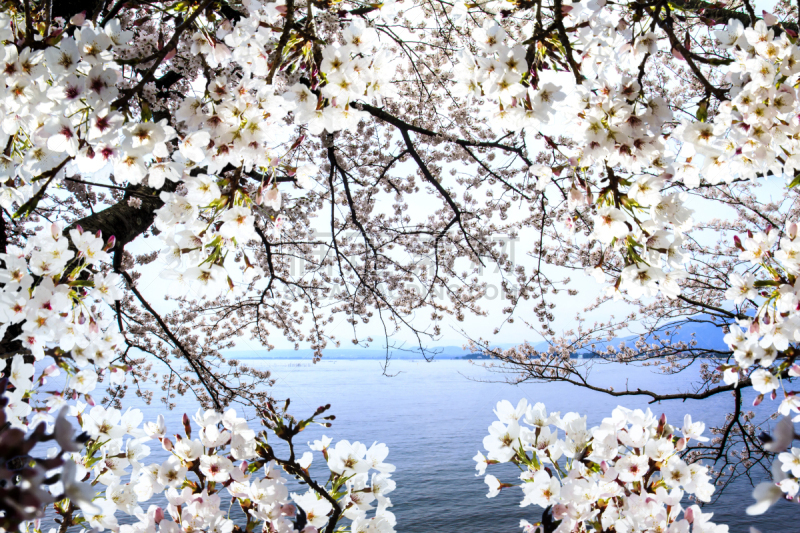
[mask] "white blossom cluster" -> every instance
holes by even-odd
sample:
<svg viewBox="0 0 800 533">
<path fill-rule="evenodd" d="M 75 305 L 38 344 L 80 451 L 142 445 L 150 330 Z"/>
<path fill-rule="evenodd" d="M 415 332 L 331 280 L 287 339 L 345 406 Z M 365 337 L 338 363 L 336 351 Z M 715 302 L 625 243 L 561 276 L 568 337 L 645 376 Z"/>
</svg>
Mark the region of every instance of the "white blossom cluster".
<svg viewBox="0 0 800 533">
<path fill-rule="evenodd" d="M 781 398 L 776 412 L 784 417 L 777 425 L 775 435 L 765 446 L 768 451 L 779 453 L 777 461 L 773 463 L 773 482 L 759 485 L 753 495 L 760 504 L 752 507 L 753 514 L 761 514 L 781 497 L 797 500 L 800 489 L 796 466 L 800 458 L 800 449 L 793 447 L 787 451 L 795 436 L 793 423 L 800 421 L 800 401 L 795 390 L 786 390 L 787 378 L 800 377 L 800 365 L 794 362 L 797 354 L 793 345 L 800 340 L 800 284 L 796 281 L 800 269 L 800 242 L 797 223 L 790 223 L 783 232 L 775 228 L 749 235 L 744 239 L 734 238 L 742 260 L 750 262 L 751 268 L 746 272 L 732 272 L 729 277 L 730 286 L 725 296 L 737 306 L 751 302 L 756 308 L 755 312 L 738 319 L 724 339 L 733 352 L 733 363 L 720 366 L 725 383 L 738 386 L 741 379 L 746 378 L 759 394 L 754 403 L 758 405 L 766 398 L 774 400 Z"/>
<path fill-rule="evenodd" d="M 141 427 L 144 415 L 136 408 L 123 413 L 114 408 L 94 407 L 79 402 L 75 408 L 82 428 L 90 438 L 85 453 L 72 453 L 61 473 L 61 481 L 50 488 L 53 497 L 68 497 L 75 511 L 80 511 L 87 524 L 96 531 L 110 530 L 125 533 L 210 531 L 220 533 L 230 533 L 234 527 L 231 502 L 236 503 L 245 514 L 249 532 L 258 527 L 265 532 L 292 533 L 298 521 L 298 507 L 302 510 L 305 526 L 302 533 L 316 533 L 325 528 L 333 515 L 334 505 L 340 508 L 340 514 L 352 521 L 349 531 L 353 533 L 394 533 L 395 517 L 386 509 L 392 505 L 387 496 L 396 486 L 389 476 L 395 467 L 384 462 L 389 449 L 381 443 L 367 449 L 363 444 L 341 441 L 331 448 L 327 436 L 310 447 L 325 454 L 331 473 L 328 487 L 290 495 L 281 472 L 287 467 L 270 455 L 268 446 L 232 408 L 224 413 L 199 410 L 192 419 L 199 431 L 193 439 L 192 421 L 184 414 L 184 436 L 168 437 L 163 415 Z M 144 463 L 152 451 L 146 443 L 155 438 L 170 455 L 160 463 Z M 162 492 L 167 497 L 166 509 L 152 503 L 144 510 L 143 505 Z M 295 464 L 306 473 L 312 461 L 312 454 L 308 451 Z M 74 434 L 69 423 L 55 427 L 63 433 L 59 442 Z M 366 516 L 376 499 L 379 505 L 373 516 Z M 120 523 L 119 514 L 136 518 L 132 523 L 130 518 Z M 66 451 L 76 452 L 74 445 Z"/>
<path fill-rule="evenodd" d="M 351 533 L 393 533 L 396 520 L 393 514 L 387 509 L 393 505 L 387 495 L 396 488 L 396 483 L 391 478 L 391 473 L 395 470 L 395 466 L 384 462 L 388 454 L 388 447 L 381 443 L 375 443 L 369 448 L 359 442 L 340 441 L 331 448 L 331 438 L 324 436 L 310 445 L 311 449 L 322 453 L 331 472 L 330 481 L 331 493 L 343 495 L 339 503 L 345 517 L 351 520 Z M 321 528 L 326 522 L 325 516 L 332 508 L 332 503 L 320 498 L 310 491 L 304 495 L 292 494 L 293 499 L 304 509 L 308 517 L 311 512 L 316 520 L 308 519 L 310 524 Z M 310 454 L 305 454 L 303 459 L 310 462 Z M 368 516 L 368 511 L 375 510 L 373 516 Z M 377 505 L 374 509 L 372 503 Z"/>
<path fill-rule="evenodd" d="M 69 21 L 74 33 L 63 32 L 54 45 L 35 51 L 8 43 L 3 50 L 0 63 L 6 76 L 0 86 L 0 117 L 3 133 L 9 137 L 10 149 L 0 156 L 0 206 L 24 215 L 35 207 L 36 193 L 67 176 L 113 172 L 116 182 L 136 185 L 144 182 L 157 190 L 172 185 L 160 195 L 165 204 L 155 221 L 167 246 L 163 254 L 174 268 L 165 276 L 194 285 L 201 296 L 214 296 L 231 283 L 224 260 L 228 252 L 257 237 L 254 228 L 254 204 L 280 211 L 281 199 L 276 178 L 279 171 L 292 177 L 299 186 L 309 187 L 318 169 L 310 164 L 297 169 L 289 164 L 290 154 L 300 141 L 288 148 L 285 142 L 291 137 L 286 118 L 291 111 L 294 123 L 305 125 L 312 134 L 355 128 L 364 113 L 354 107 L 355 101 L 378 102 L 397 93 L 389 81 L 394 72 L 390 54 L 383 50 L 376 31 L 360 19 L 352 21 L 342 34 L 344 42 L 328 44 L 322 51 L 322 69 L 311 88 L 298 82 L 288 88 L 271 83 L 275 73 L 269 62 L 278 37 L 269 28 L 281 18 L 280 4 L 249 2 L 249 16 L 220 26 L 214 35 L 200 30 L 192 38 L 192 53 L 202 54 L 208 66 L 239 66 L 236 80 L 220 75 L 208 80 L 204 95 L 184 98 L 176 114 L 175 128 L 142 109 L 139 117 L 117 108 L 126 95 L 117 56 L 126 49 L 133 33 L 120 30 L 120 23 L 114 19 L 101 28 L 80 16 Z M 243 172 L 260 179 L 261 185 L 255 189 L 238 181 Z M 246 261 L 245 282 L 261 271 Z M 221 177 L 222 170 L 238 169 L 235 179 Z M 0 40 L 13 42 L 13 34 L 4 28 Z M 280 231 L 281 218 L 275 219 L 275 231 Z"/>
<path fill-rule="evenodd" d="M 82 426 L 92 439 L 85 455 L 75 457 L 79 480 L 91 473 L 92 480 L 106 487 L 101 497 L 94 497 L 93 490 L 87 493 L 84 500 L 72 502 L 80 506 L 89 525 L 97 530 L 112 530 L 127 533 L 154 531 L 176 532 L 188 530 L 231 531 L 234 524 L 220 506 L 229 507 L 219 492 L 225 486 L 231 494 L 251 501 L 253 515 L 273 522 L 283 531 L 292 531 L 283 515 L 288 515 L 288 492 L 273 462 L 264 466 L 264 478 L 250 481 L 257 469 L 247 470 L 247 461 L 256 457 L 255 434 L 232 409 L 223 414 L 198 411 L 193 420 L 200 426 L 199 438 L 192 439 L 188 418 L 184 418 L 187 434 L 183 438 L 177 435 L 175 444 L 167 437 L 163 416 L 139 429 L 144 415 L 136 409 L 122 413 L 115 409 L 96 406 L 80 415 Z M 154 438 L 158 439 L 171 456 L 161 463 L 146 465 L 142 462 L 150 453 L 150 447 L 142 443 Z M 151 504 L 145 513 L 140 504 L 165 491 L 168 503 L 167 510 L 171 521 L 160 507 Z M 137 523 L 120 525 L 116 516 L 117 511 L 139 518 Z M 188 481 L 191 472 L 198 477 Z M 243 461 L 234 466 L 234 460 Z"/>
<path fill-rule="evenodd" d="M 517 131 L 527 127 L 535 128 L 551 119 L 556 110 L 553 105 L 565 99 L 566 94 L 554 83 L 545 83 L 537 88 L 531 83 L 529 67 L 526 57 L 526 47 L 521 43 L 508 43 L 507 31 L 495 21 L 490 19 L 485 22 L 483 28 L 476 29 L 473 36 L 481 55 L 475 56 L 467 49 L 462 50 L 454 71 L 457 82 L 453 94 L 473 99 L 485 97 L 493 103 L 484 107 L 484 112 L 492 128 L 501 133 L 506 130 Z"/>
<path fill-rule="evenodd" d="M 173 442 L 167 435 L 163 416 L 138 428 L 143 419 L 141 411 L 131 410 L 123 414 L 116 409 L 97 406 L 82 415 L 83 426 L 94 443 L 80 460 L 79 466 L 92 474 L 92 478 L 106 487 L 104 495 L 83 504 L 84 516 L 93 528 L 130 533 L 152 531 L 175 532 L 200 530 L 222 532 L 232 532 L 234 524 L 229 517 L 231 496 L 240 502 L 249 519 L 269 523 L 272 531 L 293 531 L 288 517 L 294 516 L 294 508 L 289 505 L 289 494 L 279 468 L 274 461 L 252 462 L 258 458 L 255 435 L 244 418 L 239 418 L 233 409 L 222 414 L 212 411 L 200 411 L 192 418 L 199 429 L 197 437 L 192 439 L 191 421 L 184 415 L 185 436 L 175 435 Z M 144 443 L 150 439 L 157 439 L 170 456 L 161 463 L 144 464 L 143 459 L 150 455 L 150 448 Z M 162 493 L 166 493 L 167 509 L 152 504 L 144 511 L 141 504 Z M 135 516 L 139 522 L 119 525 L 117 512 Z"/>
<path fill-rule="evenodd" d="M 723 102 L 713 122 L 685 123 L 675 132 L 685 143 L 682 153 L 686 160 L 680 163 L 677 176 L 690 188 L 698 186 L 700 175 L 710 183 L 730 182 L 735 179 L 754 179 L 759 175 L 771 173 L 788 176 L 789 183 L 800 166 L 800 145 L 794 137 L 800 123 L 797 114 L 797 90 L 795 86 L 800 75 L 800 47 L 792 43 L 786 32 L 776 38 L 774 30 L 768 28 L 764 20 L 757 21 L 753 27 L 745 28 L 738 20 L 730 20 L 725 30 L 715 32 L 720 46 L 729 50 L 735 61 L 728 67 L 727 78 L 732 84 L 730 101 Z"/>
<path fill-rule="evenodd" d="M 32 355 L 32 361 L 27 362 L 23 353 L 12 356 L 9 380 L 14 389 L 6 392 L 9 402 L 6 413 L 11 424 L 18 427 L 34 426 L 42 421 L 52 424 L 56 413 L 61 409 L 72 394 L 88 395 L 94 389 L 98 379 L 98 371 L 106 374 L 112 382 L 120 383 L 125 377 L 119 365 L 113 365 L 118 347 L 124 339 L 112 329 L 97 306 L 100 301 L 110 305 L 122 297 L 119 274 L 99 272 L 100 262 L 107 258 L 106 245 L 101 237 L 83 231 L 79 228 L 70 230 L 69 238 L 63 236 L 59 224 L 52 224 L 39 231 L 27 241 L 25 250 L 10 246 L 5 254 L 0 254 L 3 264 L 0 270 L 0 332 L 5 334 L 9 327 L 21 323 L 21 333 L 17 338 Z M 53 394 L 41 395 L 36 392 L 48 379 L 59 375 L 64 368 L 68 372 L 67 390 Z M 48 354 L 54 362 L 36 374 L 35 361 L 42 361 Z M 69 249 L 70 241 L 77 253 Z"/>
<path fill-rule="evenodd" d="M 558 169 L 560 175 L 569 171 L 573 177 L 568 200 L 570 211 L 596 204 L 597 210 L 593 216 L 594 230 L 590 238 L 624 255 L 626 266 L 609 293 L 618 298 L 623 290 L 632 298 L 661 294 L 674 299 L 680 292 L 679 281 L 685 277 L 682 234 L 692 227 L 691 211 L 685 206 L 686 193 L 664 192 L 674 172 L 672 156 L 663 137 L 664 125 L 672 119 L 672 111 L 660 96 L 643 97 L 636 75 L 641 57 L 658 51 L 657 40 L 652 32 L 634 39 L 631 29 L 619 30 L 619 17 L 596 2 L 569 4 L 565 20 L 585 25 L 577 34 L 577 43 L 583 51 L 581 69 L 584 79 L 578 84 L 543 82 L 531 78 L 526 60 L 525 40 L 508 47 L 506 31 L 494 21 L 487 22 L 474 38 L 485 56 L 475 58 L 465 49 L 456 68 L 456 92 L 489 100 L 485 107 L 490 124 L 501 130 L 534 130 L 567 123 L 575 127 L 575 148 L 568 153 L 571 170 Z M 552 180 L 554 172 L 549 166 L 537 165 L 531 170 L 538 180 L 537 188 L 543 191 Z M 609 183 L 595 192 L 587 184 L 587 178 L 594 177 Z M 598 267 L 589 271 L 600 280 L 605 280 L 605 273 Z M 522 30 L 525 37 L 534 32 L 530 25 Z M 570 101 L 560 104 L 568 92 Z M 570 227 L 572 219 L 563 221 Z M 634 45 L 623 45 L 632 40 Z"/>
<path fill-rule="evenodd" d="M 383 99 L 397 97 L 397 90 L 391 82 L 396 70 L 391 53 L 382 47 L 376 30 L 367 26 L 363 20 L 355 18 L 343 32 L 343 44 L 333 43 L 322 49 L 322 62 L 320 68 L 325 77 L 320 89 L 321 97 L 319 101 L 302 85 L 294 85 L 286 96 L 297 101 L 298 109 L 295 113 L 295 122 L 307 124 L 310 133 L 317 134 L 323 131 L 334 132 L 347 129 L 354 132 L 358 122 L 366 115 L 353 106 L 358 101 L 382 105 Z"/>
<path fill-rule="evenodd" d="M 62 35 L 57 45 L 34 51 L 26 47 L 19 52 L 15 44 L 4 45 L 0 64 L 5 75 L 0 85 L 0 115 L 3 133 L 10 146 L 0 157 L 0 176 L 3 182 L 0 192 L 0 205 L 11 211 L 14 203 L 21 208 L 56 177 L 63 177 L 65 167 L 71 162 L 71 170 L 90 174 L 109 164 L 118 179 L 139 184 L 146 174 L 144 162 L 156 145 L 163 151 L 168 129 L 160 128 L 161 138 L 152 137 L 147 129 L 140 129 L 132 123 L 123 127 L 124 117 L 120 112 L 111 110 L 111 105 L 119 94 L 120 67 L 113 61 L 115 52 L 124 48 L 132 32 L 121 31 L 119 22 L 114 19 L 101 28 L 79 20 L 72 20 L 78 26 L 72 35 Z M 1 40 L 12 40 L 10 35 L 0 35 Z M 6 18 L 0 25 L 10 29 Z"/>
<path fill-rule="evenodd" d="M 702 435 L 705 425 L 686 416 L 681 429 L 668 425 L 665 417 L 657 418 L 651 412 L 618 407 L 598 427 L 587 428 L 586 417 L 575 413 L 548 413 L 543 404 L 530 405 L 523 398 L 516 407 L 507 401 L 498 402 L 495 412 L 499 419 L 489 427 L 489 435 L 484 438 L 485 456 L 480 451 L 475 458 L 479 475 L 483 475 L 488 465 L 511 462 L 522 468 L 519 485 L 502 483 L 492 474 L 484 478 L 490 490 L 488 497 L 495 497 L 503 488 L 519 486 L 524 494 L 520 506 L 537 505 L 546 509 L 558 533 L 595 529 L 634 532 L 638 531 L 693 532 L 725 533 L 729 528 L 710 522 L 711 513 L 702 513 L 696 504 L 684 509 L 681 503 L 684 494 L 690 494 L 703 503 L 709 501 L 714 490 L 706 467 L 698 463 L 686 464 L 679 455 L 690 440 L 707 441 Z M 532 524 L 524 520 L 520 523 L 525 532 L 544 531 L 542 523 Z"/>
<path fill-rule="evenodd" d="M 267 28 L 278 20 L 277 4 L 252 4 L 249 17 L 240 20 L 230 29 L 220 28 L 215 39 L 200 33 L 195 35 L 193 49 L 205 55 L 210 64 L 231 62 L 243 68 L 241 78 L 234 81 L 222 76 L 209 81 L 204 98 L 186 97 L 177 113 L 181 135 L 178 153 L 150 165 L 149 185 L 161 189 L 166 179 L 183 182 L 178 191 L 160 193 L 165 205 L 157 213 L 156 223 L 167 246 L 162 255 L 172 268 L 163 274 L 181 285 L 194 286 L 197 295 L 212 297 L 233 283 L 224 260 L 228 252 L 257 237 L 254 224 L 253 206 L 261 205 L 279 213 L 282 201 L 276 178 L 280 172 L 286 172 L 300 187 L 311 187 L 318 168 L 312 164 L 294 168 L 288 164 L 291 152 L 302 139 L 287 150 L 284 143 L 291 135 L 285 120 L 290 111 L 295 124 L 304 125 L 312 135 L 346 129 L 353 131 L 365 113 L 354 107 L 356 101 L 378 102 L 397 93 L 389 81 L 394 72 L 389 53 L 382 49 L 376 31 L 359 19 L 352 21 L 343 33 L 344 44 L 332 43 L 323 48 L 320 79 L 311 87 L 299 82 L 283 90 L 270 83 L 273 73 L 267 62 L 275 38 Z M 256 176 L 262 182 L 256 191 L 239 185 L 241 172 Z M 245 258 L 245 282 L 264 272 Z M 233 179 L 221 177 L 222 169 L 240 169 Z M 280 232 L 283 218 L 276 216 L 273 231 Z M 203 173 L 185 172 L 190 168 L 203 169 Z"/>
<path fill-rule="evenodd" d="M 747 508 L 747 515 L 762 515 L 774 504 L 782 499 L 796 502 L 800 502 L 798 495 L 800 491 L 800 472 L 798 468 L 800 461 L 800 448 L 791 446 L 796 437 L 793 423 L 789 417 L 783 417 L 776 425 L 773 433 L 763 447 L 768 451 L 777 453 L 777 459 L 772 464 L 772 480 L 760 483 L 754 488 L 753 495 L 756 502 Z"/>
<path fill-rule="evenodd" d="M 800 339 L 800 313 L 796 310 L 800 297 L 794 283 L 795 275 L 800 271 L 795 249 L 800 245 L 797 235 L 797 225 L 793 223 L 788 226 L 782 237 L 777 229 L 752 234 L 743 240 L 735 238 L 741 251 L 739 258 L 759 267 L 755 274 L 751 272 L 741 273 L 733 272 L 729 277 L 730 286 L 725 296 L 737 305 L 750 301 L 760 304 L 754 318 L 739 318 L 738 324 L 732 325 L 724 340 L 733 351 L 735 365 L 726 365 L 721 368 L 726 383 L 737 384 L 743 374 L 750 379 L 755 390 L 760 393 L 757 403 L 767 396 L 776 399 L 783 374 L 794 377 L 800 375 L 800 369 L 782 359 L 775 364 L 779 353 L 790 349 L 790 344 Z M 778 410 L 782 415 L 796 414 L 795 421 L 800 420 L 800 403 L 793 393 L 785 392 Z M 769 276 L 765 279 L 760 278 L 762 272 Z"/>
<path fill-rule="evenodd" d="M 730 49 L 737 61 L 731 65 L 729 76 L 734 85 L 732 101 L 725 103 L 715 124 L 687 124 L 682 133 L 687 145 L 695 148 L 704 161 L 702 173 L 710 182 L 729 181 L 735 177 L 754 179 L 760 173 L 786 174 L 791 182 L 798 167 L 798 142 L 794 132 L 800 125 L 795 108 L 797 97 L 795 86 L 800 74 L 800 49 L 790 41 L 786 33 L 777 38 L 764 21 L 759 21 L 751 28 L 745 28 L 737 21 L 731 19 L 726 30 L 716 33 L 721 45 Z M 741 375 L 748 376 L 759 396 L 755 402 L 760 402 L 767 396 L 775 400 L 780 389 L 784 393 L 777 412 L 785 416 L 795 414 L 794 421 L 800 420 L 800 402 L 793 391 L 783 391 L 782 378 L 800 376 L 800 368 L 785 358 L 776 359 L 800 338 L 800 314 L 797 309 L 800 298 L 796 277 L 800 270 L 800 242 L 796 223 L 790 223 L 783 232 L 776 228 L 750 235 L 743 240 L 736 238 L 741 260 L 749 262 L 756 270 L 731 273 L 726 297 L 738 306 L 750 301 L 757 305 L 755 317 L 740 318 L 724 339 L 733 351 L 735 364 L 721 367 L 725 383 L 738 384 Z M 701 170 L 686 162 L 687 176 L 696 176 Z M 683 177 L 695 185 L 694 178 Z"/>
</svg>

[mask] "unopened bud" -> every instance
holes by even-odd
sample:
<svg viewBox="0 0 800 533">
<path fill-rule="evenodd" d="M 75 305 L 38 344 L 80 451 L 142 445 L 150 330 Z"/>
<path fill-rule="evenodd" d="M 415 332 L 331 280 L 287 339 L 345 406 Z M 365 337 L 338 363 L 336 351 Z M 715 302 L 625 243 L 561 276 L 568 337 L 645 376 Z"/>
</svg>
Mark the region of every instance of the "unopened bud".
<svg viewBox="0 0 800 533">
<path fill-rule="evenodd" d="M 190 420 L 187 414 L 185 413 L 184 412 L 182 422 L 183 420 L 183 424 L 187 438 L 191 438 L 191 427 Z"/>
<path fill-rule="evenodd" d="M 172 441 L 165 437 L 165 438 L 161 439 L 162 446 L 165 451 L 170 452 L 171 452 L 173 448 L 173 444 Z"/>
<path fill-rule="evenodd" d="M 686 448 L 687 441 L 685 437 L 681 437 L 677 442 L 675 446 L 676 451 L 681 451 Z"/>
<path fill-rule="evenodd" d="M 70 24 L 74 25 L 79 27 L 83 25 L 86 19 L 86 11 L 82 11 L 82 12 L 75 15 L 70 18 Z"/>
<path fill-rule="evenodd" d="M 296 507 L 291 504 L 283 504 L 281 508 L 280 512 L 282 516 L 285 516 L 289 518 L 294 518 L 296 515 Z"/>
</svg>

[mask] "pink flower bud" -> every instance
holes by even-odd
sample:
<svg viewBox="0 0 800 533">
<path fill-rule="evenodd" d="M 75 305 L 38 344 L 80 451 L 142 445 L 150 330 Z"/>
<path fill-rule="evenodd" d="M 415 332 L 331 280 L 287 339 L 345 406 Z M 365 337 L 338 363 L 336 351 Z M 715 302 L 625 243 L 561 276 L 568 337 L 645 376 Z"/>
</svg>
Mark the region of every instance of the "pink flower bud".
<svg viewBox="0 0 800 533">
<path fill-rule="evenodd" d="M 83 25 L 86 19 L 86 11 L 82 11 L 81 13 L 75 15 L 71 18 L 70 19 L 70 24 L 81 27 Z"/>
<path fill-rule="evenodd" d="M 765 395 L 761 394 L 753 400 L 753 406 L 757 406 L 761 404 L 764 398 L 764 396 Z"/>
<path fill-rule="evenodd" d="M 686 509 L 684 513 L 684 517 L 687 521 L 689 524 L 693 523 L 694 517 L 694 515 L 693 508 L 689 507 L 691 508 Z"/>
<path fill-rule="evenodd" d="M 555 520 L 560 520 L 567 516 L 568 512 L 568 508 L 563 504 L 558 503 L 552 508 L 551 512 Z"/>
<path fill-rule="evenodd" d="M 190 420 L 187 414 L 185 413 L 183 414 L 183 418 L 182 420 L 185 431 L 188 438 L 191 438 L 191 425 Z"/>
<path fill-rule="evenodd" d="M 166 437 L 161 440 L 163 449 L 168 452 L 171 452 L 173 448 L 173 443 Z"/>
<path fill-rule="evenodd" d="M 682 437 L 683 438 L 678 439 L 677 444 L 676 442 L 675 449 L 678 451 L 682 451 L 686 446 L 687 442 L 686 438 Z"/>
<path fill-rule="evenodd" d="M 155 524 L 159 524 L 164 518 L 165 517 L 163 509 L 161 507 L 157 507 L 155 510 L 154 515 L 154 520 Z"/>
<path fill-rule="evenodd" d="M 296 508 L 294 505 L 290 504 L 285 504 L 281 506 L 281 515 L 287 517 L 292 518 L 296 516 Z"/>
</svg>

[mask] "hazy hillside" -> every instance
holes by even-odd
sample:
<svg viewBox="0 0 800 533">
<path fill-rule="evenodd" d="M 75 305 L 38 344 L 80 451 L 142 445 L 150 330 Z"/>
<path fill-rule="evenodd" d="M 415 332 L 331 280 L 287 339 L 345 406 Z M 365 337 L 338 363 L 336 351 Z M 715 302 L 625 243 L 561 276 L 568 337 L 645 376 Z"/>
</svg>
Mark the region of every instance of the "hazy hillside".
<svg viewBox="0 0 800 533">
<path fill-rule="evenodd" d="M 686 324 L 679 329 L 671 328 L 672 332 L 671 337 L 674 342 L 682 341 L 688 343 L 694 338 L 697 342 L 697 346 L 701 348 L 725 350 L 727 347 L 722 339 L 724 335 L 720 326 L 709 323 L 704 322 Z M 270 351 L 238 350 L 227 351 L 225 356 L 235 359 L 311 359 L 313 352 L 307 348 L 299 350 L 274 350 Z M 325 351 L 324 357 L 329 360 L 350 360 L 357 359 L 380 360 L 385 359 L 387 351 L 376 349 L 331 349 Z M 433 355 L 435 359 L 459 359 L 466 358 L 472 353 L 459 346 L 439 346 L 431 349 L 429 356 Z M 407 350 L 390 350 L 391 358 L 398 360 L 416 360 L 424 358 L 417 348 Z M 603 351 L 608 346 L 618 347 L 623 342 L 629 345 L 637 340 L 639 336 L 627 336 L 608 342 L 596 343 L 596 351 Z M 544 350 L 548 347 L 546 342 L 540 342 L 533 345 L 538 349 Z M 513 343 L 497 344 L 496 348 L 506 349 L 513 346 Z M 575 354 L 584 357 L 591 350 L 581 350 Z M 701 315 L 698 319 L 703 320 Z"/>
<path fill-rule="evenodd" d="M 275 359 L 312 359 L 313 351 L 309 349 L 295 350 L 250 351 L 242 350 L 235 350 L 224 352 L 227 357 L 237 359 L 260 359 L 264 358 Z M 369 359 L 380 360 L 385 359 L 387 351 L 374 349 L 332 349 L 324 351 L 324 358 L 331 360 Z M 427 355 L 436 359 L 458 359 L 470 354 L 471 352 L 459 346 L 438 346 L 432 348 Z M 415 360 L 424 358 L 418 348 L 414 350 L 390 350 L 391 358 L 399 360 Z M 507 348 L 513 346 L 512 344 L 497 345 L 498 348 Z"/>
</svg>

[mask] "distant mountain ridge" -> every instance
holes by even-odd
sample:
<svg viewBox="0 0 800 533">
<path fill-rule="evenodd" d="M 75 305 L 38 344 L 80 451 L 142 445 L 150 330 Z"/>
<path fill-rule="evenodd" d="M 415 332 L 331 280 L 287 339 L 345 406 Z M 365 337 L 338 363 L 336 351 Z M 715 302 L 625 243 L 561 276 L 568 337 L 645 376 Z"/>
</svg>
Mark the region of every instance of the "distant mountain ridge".
<svg viewBox="0 0 800 533">
<path fill-rule="evenodd" d="M 232 359 L 259 359 L 264 358 L 277 359 L 304 359 L 313 357 L 313 350 L 308 349 L 292 350 L 277 350 L 259 352 L 246 350 L 233 350 L 224 352 L 225 356 Z M 386 358 L 386 350 L 372 349 L 330 349 L 324 351 L 324 358 L 328 360 L 382 360 Z M 458 346 L 437 346 L 431 348 L 427 354 L 430 359 L 431 355 L 436 359 L 461 359 L 473 353 Z M 419 360 L 424 358 L 419 348 L 412 350 L 390 350 L 391 360 Z M 515 345 L 510 343 L 509 344 L 497 345 L 496 348 L 506 349 Z"/>
<path fill-rule="evenodd" d="M 677 322 L 666 325 L 661 331 L 673 331 L 669 337 L 674 344 L 682 342 L 689 344 L 692 340 L 696 341 L 695 349 L 717 350 L 721 351 L 728 350 L 728 345 L 723 341 L 724 333 L 721 324 L 715 324 L 710 322 L 710 317 L 703 315 L 697 315 L 694 320 L 709 320 L 708 322 L 689 322 L 679 326 Z M 641 339 L 642 335 L 632 335 L 605 342 L 597 342 L 594 352 L 603 352 L 609 346 L 617 348 L 624 343 L 629 346 Z M 655 336 L 650 335 L 643 338 L 650 343 L 657 342 Z M 658 337 L 663 341 L 667 335 L 662 333 Z M 584 354 L 591 350 L 581 350 L 579 354 Z"/>
<path fill-rule="evenodd" d="M 697 342 L 696 348 L 716 350 L 728 350 L 723 340 L 722 326 L 708 322 L 692 322 L 684 325 L 671 336 L 673 342 L 689 342 L 694 338 Z M 223 353 L 227 358 L 244 360 L 269 358 L 277 360 L 300 359 L 312 359 L 313 351 L 309 349 L 291 350 L 284 350 L 267 351 L 245 350 L 231 350 Z M 324 359 L 329 360 L 384 360 L 387 351 L 378 349 L 330 349 L 324 351 Z M 476 354 L 459 346 L 437 346 L 428 351 L 428 358 L 433 354 L 434 359 L 444 360 L 480 358 Z M 595 343 L 594 350 L 584 349 L 576 352 L 575 357 L 591 357 L 591 352 L 603 352 L 609 345 L 617 348 L 623 343 L 630 346 L 639 339 L 640 335 L 633 335 Z M 406 350 L 390 350 L 391 360 L 420 360 L 424 357 L 418 348 Z M 507 349 L 517 345 L 513 343 L 503 343 L 492 346 L 496 349 Z M 547 350 L 548 342 L 542 341 L 532 345 L 538 350 Z M 708 319 L 702 315 L 694 318 L 700 320 Z M 654 338 L 646 338 L 651 343 Z"/>
</svg>

